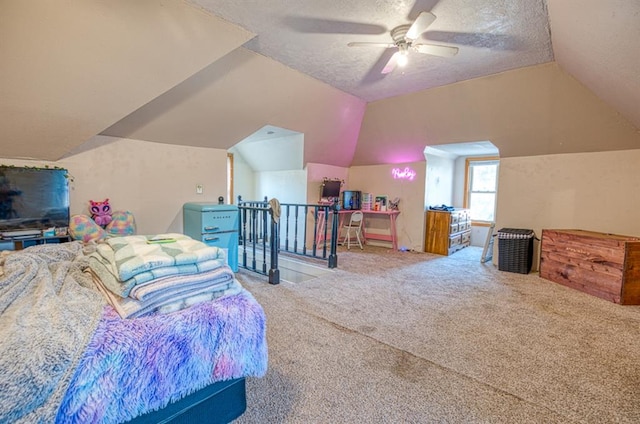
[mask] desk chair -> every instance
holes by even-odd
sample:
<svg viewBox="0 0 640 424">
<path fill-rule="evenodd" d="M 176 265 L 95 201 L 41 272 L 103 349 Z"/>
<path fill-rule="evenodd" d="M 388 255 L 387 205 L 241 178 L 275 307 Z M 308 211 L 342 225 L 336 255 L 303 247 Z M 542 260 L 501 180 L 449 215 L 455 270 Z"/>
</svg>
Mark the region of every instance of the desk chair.
<svg viewBox="0 0 640 424">
<path fill-rule="evenodd" d="M 361 237 L 362 232 L 363 214 L 361 211 L 356 211 L 351 214 L 348 225 L 347 223 L 342 227 L 346 229 L 346 234 L 345 239 L 343 244 L 346 243 L 348 249 L 350 249 L 351 237 L 351 233 L 353 232 L 356 239 L 360 248 L 363 249 Z"/>
</svg>

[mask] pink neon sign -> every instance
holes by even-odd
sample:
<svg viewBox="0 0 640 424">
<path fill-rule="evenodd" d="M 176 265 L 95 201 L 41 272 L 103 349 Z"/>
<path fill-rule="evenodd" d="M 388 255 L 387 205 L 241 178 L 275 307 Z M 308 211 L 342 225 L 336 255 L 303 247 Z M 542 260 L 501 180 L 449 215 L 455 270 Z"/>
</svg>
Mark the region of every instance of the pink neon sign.
<svg viewBox="0 0 640 424">
<path fill-rule="evenodd" d="M 411 181 L 414 179 L 417 174 L 414 170 L 406 166 L 403 170 L 399 168 L 393 168 L 392 170 L 392 174 L 394 179 L 405 179 Z"/>
</svg>

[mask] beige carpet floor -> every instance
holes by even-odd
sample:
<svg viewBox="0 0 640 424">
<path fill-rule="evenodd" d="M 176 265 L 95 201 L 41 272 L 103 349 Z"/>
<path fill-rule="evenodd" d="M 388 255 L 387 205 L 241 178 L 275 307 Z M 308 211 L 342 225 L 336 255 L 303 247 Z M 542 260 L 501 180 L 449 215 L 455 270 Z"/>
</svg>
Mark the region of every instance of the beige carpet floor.
<svg viewBox="0 0 640 424">
<path fill-rule="evenodd" d="M 620 306 L 540 278 L 534 273 L 526 275 L 500 271 L 492 264 L 480 264 L 481 248 L 467 248 L 449 257 L 368 247 L 364 249 L 339 250 L 339 268 L 319 277 L 298 283 L 267 284 L 265 277 L 245 271 L 238 272 L 237 279 L 257 298 L 266 311 L 269 349 L 269 371 L 265 377 L 247 380 L 247 411 L 236 423 L 640 423 L 640 306 Z"/>
</svg>

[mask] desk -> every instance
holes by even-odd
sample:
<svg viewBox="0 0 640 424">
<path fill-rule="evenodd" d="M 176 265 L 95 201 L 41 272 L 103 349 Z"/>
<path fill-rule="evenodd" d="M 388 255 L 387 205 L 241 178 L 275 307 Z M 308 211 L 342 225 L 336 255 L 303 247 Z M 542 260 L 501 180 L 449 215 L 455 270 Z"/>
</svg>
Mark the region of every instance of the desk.
<svg viewBox="0 0 640 424">
<path fill-rule="evenodd" d="M 400 212 L 399 210 L 380 211 L 366 210 L 362 210 L 364 217 L 362 231 L 365 243 L 367 239 L 372 240 L 377 240 L 391 242 L 393 250 L 398 250 L 397 235 L 396 219 Z M 366 233 L 367 219 L 376 216 L 388 217 L 389 221 L 389 234 Z M 319 244 L 324 242 L 324 211 L 319 211 L 318 215 L 316 243 Z M 338 242 L 341 241 L 340 235 L 346 219 L 351 213 L 356 212 L 353 210 L 340 210 L 338 213 L 339 218 L 338 235 Z M 328 222 L 331 222 L 332 211 L 330 210 Z"/>
<path fill-rule="evenodd" d="M 364 215 L 363 234 L 365 239 L 386 241 L 391 242 L 393 250 L 398 250 L 397 236 L 396 219 L 400 212 L 399 210 L 381 211 L 376 211 L 370 210 L 368 211 L 362 211 Z M 389 220 L 389 234 L 367 233 L 365 229 L 366 227 L 367 218 L 375 217 L 373 216 L 386 216 Z"/>
</svg>

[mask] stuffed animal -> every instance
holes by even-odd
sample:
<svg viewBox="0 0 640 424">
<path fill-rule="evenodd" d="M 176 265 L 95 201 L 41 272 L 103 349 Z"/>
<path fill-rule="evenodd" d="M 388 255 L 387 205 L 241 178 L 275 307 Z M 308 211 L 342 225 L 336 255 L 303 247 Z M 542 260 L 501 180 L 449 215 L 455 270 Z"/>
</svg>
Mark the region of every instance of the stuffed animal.
<svg viewBox="0 0 640 424">
<path fill-rule="evenodd" d="M 136 226 L 134 217 L 132 213 L 128 211 L 112 211 L 108 198 L 101 202 L 89 201 L 89 209 L 91 216 L 81 214 L 72 216 L 69 225 L 69 235 L 75 240 L 81 240 L 85 242 L 99 242 L 109 237 L 134 235 L 136 232 Z"/>
<path fill-rule="evenodd" d="M 95 222 L 95 223 L 104 228 L 112 221 L 112 213 L 111 208 L 109 204 L 109 200 L 108 198 L 101 202 L 97 202 L 90 200 L 90 205 L 89 209 L 91 213 L 91 217 Z"/>
</svg>

